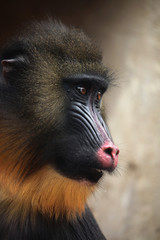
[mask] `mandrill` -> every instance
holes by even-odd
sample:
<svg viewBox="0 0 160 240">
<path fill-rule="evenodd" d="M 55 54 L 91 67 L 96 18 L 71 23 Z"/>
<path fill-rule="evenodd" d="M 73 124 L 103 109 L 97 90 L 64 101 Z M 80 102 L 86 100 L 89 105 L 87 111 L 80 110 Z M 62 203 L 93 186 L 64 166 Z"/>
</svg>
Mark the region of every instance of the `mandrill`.
<svg viewBox="0 0 160 240">
<path fill-rule="evenodd" d="M 1 66 L 0 71 L 0 240 L 104 240 L 105 238 L 86 204 L 87 197 L 92 194 L 105 171 L 110 172 L 114 171 L 118 163 L 119 149 L 114 145 L 108 128 L 102 117 L 101 100 L 111 81 L 107 69 L 103 66 L 101 53 L 82 31 L 50 21 L 35 23 L 27 28 L 24 32 L 1 50 L 0 57 Z"/>
</svg>

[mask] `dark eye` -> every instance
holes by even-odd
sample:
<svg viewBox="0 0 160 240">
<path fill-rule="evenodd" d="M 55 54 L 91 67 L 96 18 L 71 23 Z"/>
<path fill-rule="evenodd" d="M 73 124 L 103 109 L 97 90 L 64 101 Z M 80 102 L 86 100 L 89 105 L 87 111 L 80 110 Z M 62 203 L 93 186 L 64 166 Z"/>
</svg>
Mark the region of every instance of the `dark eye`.
<svg viewBox="0 0 160 240">
<path fill-rule="evenodd" d="M 102 93 L 99 91 L 97 94 L 97 100 L 100 101 L 102 97 Z"/>
<path fill-rule="evenodd" d="M 83 95 L 86 95 L 87 93 L 87 89 L 84 87 L 77 87 L 77 89 L 79 92 L 80 93 Z"/>
</svg>

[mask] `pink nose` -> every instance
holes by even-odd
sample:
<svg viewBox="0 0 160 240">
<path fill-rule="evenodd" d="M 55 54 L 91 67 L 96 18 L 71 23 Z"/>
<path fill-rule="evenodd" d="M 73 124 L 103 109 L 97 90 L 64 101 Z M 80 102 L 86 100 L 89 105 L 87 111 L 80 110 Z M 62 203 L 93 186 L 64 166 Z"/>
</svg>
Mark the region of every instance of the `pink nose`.
<svg viewBox="0 0 160 240">
<path fill-rule="evenodd" d="M 106 141 L 100 148 L 97 153 L 98 157 L 99 160 L 102 166 L 102 167 L 107 168 L 114 168 L 112 169 L 116 168 L 117 164 L 118 164 L 118 160 L 119 150 L 112 142 L 108 141 Z"/>
</svg>

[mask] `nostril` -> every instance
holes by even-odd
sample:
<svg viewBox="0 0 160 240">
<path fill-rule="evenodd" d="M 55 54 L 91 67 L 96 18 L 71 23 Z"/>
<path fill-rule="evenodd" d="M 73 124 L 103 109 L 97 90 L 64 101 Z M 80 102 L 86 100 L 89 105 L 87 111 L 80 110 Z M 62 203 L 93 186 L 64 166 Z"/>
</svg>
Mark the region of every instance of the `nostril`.
<svg viewBox="0 0 160 240">
<path fill-rule="evenodd" d="M 104 148 L 104 152 L 112 157 L 112 149 L 113 148 L 109 147 L 105 149 Z"/>
<path fill-rule="evenodd" d="M 108 147 L 104 149 L 104 153 L 108 155 L 114 159 L 115 158 L 119 155 L 119 149 L 118 149 L 115 147 Z"/>
<path fill-rule="evenodd" d="M 116 156 L 120 154 L 118 153 L 121 151 L 117 150 L 116 152 Z"/>
</svg>

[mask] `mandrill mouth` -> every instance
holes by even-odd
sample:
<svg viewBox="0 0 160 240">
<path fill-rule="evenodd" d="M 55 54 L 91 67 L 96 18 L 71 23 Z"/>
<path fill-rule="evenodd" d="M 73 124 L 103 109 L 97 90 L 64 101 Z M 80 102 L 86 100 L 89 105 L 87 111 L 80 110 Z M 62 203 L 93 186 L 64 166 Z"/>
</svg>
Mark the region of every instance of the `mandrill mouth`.
<svg viewBox="0 0 160 240">
<path fill-rule="evenodd" d="M 94 182 L 92 183 L 97 183 L 103 175 L 103 171 L 99 169 L 96 169 L 92 168 L 88 173 L 87 177 L 89 181 Z"/>
<path fill-rule="evenodd" d="M 98 150 L 96 154 L 97 159 L 97 163 L 94 165 L 94 167 L 89 166 L 84 170 L 81 169 L 78 174 L 74 175 L 76 176 L 75 178 L 76 180 L 90 183 L 95 184 L 101 179 L 105 171 L 109 173 L 110 173 L 114 171 L 118 164 L 119 149 L 110 141 L 106 141 Z"/>
<path fill-rule="evenodd" d="M 105 171 L 109 173 L 113 172 L 117 166 L 118 164 L 119 149 L 110 141 L 107 140 L 98 150 L 96 155 L 97 157 L 97 166 L 95 167 L 89 167 L 88 169 L 84 170 L 81 172 L 81 176 L 76 180 L 79 180 L 85 182 L 89 182 L 93 184 L 96 184 L 102 177 Z"/>
<path fill-rule="evenodd" d="M 103 171 L 101 169 L 91 168 L 91 169 L 85 171 L 84 170 L 82 174 L 81 172 L 81 175 L 77 180 L 88 182 L 95 184 L 94 183 L 96 184 L 100 179 L 103 175 Z"/>
<path fill-rule="evenodd" d="M 94 184 L 95 183 L 97 183 L 102 177 L 105 171 L 109 173 L 113 172 L 117 166 L 118 162 L 119 149 L 111 142 L 109 141 L 107 141 L 98 149 L 97 154 L 98 163 L 97 161 L 97 167 L 91 168 L 86 169 L 88 170 L 83 171 L 82 176 L 81 174 L 80 180 L 87 181 Z"/>
</svg>

